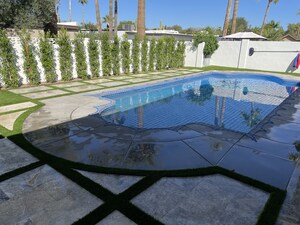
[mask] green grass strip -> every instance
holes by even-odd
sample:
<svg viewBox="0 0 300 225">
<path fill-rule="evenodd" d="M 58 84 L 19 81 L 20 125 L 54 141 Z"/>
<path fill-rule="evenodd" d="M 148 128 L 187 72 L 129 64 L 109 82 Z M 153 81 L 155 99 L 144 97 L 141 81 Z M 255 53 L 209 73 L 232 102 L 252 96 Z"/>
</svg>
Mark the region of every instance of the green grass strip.
<svg viewBox="0 0 300 225">
<path fill-rule="evenodd" d="M 129 201 L 136 196 L 141 193 L 154 184 L 161 179 L 161 176 L 156 176 L 156 175 L 154 176 L 148 176 L 142 179 L 127 189 L 123 192 L 119 194 L 119 197 L 128 201 Z"/>
<path fill-rule="evenodd" d="M 286 192 L 284 191 L 278 191 L 270 194 L 270 196 L 262 212 L 259 217 L 257 222 L 256 225 L 275 225 L 279 215 L 280 211 L 281 208 L 286 196 Z"/>
<path fill-rule="evenodd" d="M 14 104 L 26 102 L 31 101 L 31 99 L 9 91 L 5 90 L 0 90 L 0 106 L 4 106 Z"/>
<path fill-rule="evenodd" d="M 69 169 L 63 166 L 60 166 L 55 163 L 50 163 L 49 165 L 63 175 L 73 181 L 86 190 L 92 194 L 106 202 L 114 200 L 115 197 L 117 196 L 97 183 L 93 181 L 76 171 L 71 169 Z"/>
<path fill-rule="evenodd" d="M 75 225 L 83 225 L 92 224 L 96 224 L 99 222 L 114 211 L 115 211 L 115 207 L 108 203 L 105 203 L 103 204 L 82 218 L 72 224 Z"/>
<path fill-rule="evenodd" d="M 0 176 L 0 182 L 2 182 L 6 180 L 10 179 L 14 177 L 22 174 L 37 168 L 45 164 L 46 163 L 44 163 L 40 161 L 33 163 L 28 165 L 14 170 L 1 175 Z"/>
<path fill-rule="evenodd" d="M 211 71 L 215 70 L 222 71 L 231 71 L 244 72 L 242 71 L 257 72 L 270 73 L 277 74 L 288 75 L 295 76 L 299 76 L 299 73 L 294 73 L 282 72 L 270 71 L 260 70 L 250 69 L 246 69 L 231 67 L 213 66 L 205 66 L 207 67 L 197 68 L 196 69 L 199 69 L 205 71 Z M 185 67 L 191 69 L 195 69 L 195 68 L 196 67 Z"/>
<path fill-rule="evenodd" d="M 130 203 L 126 202 L 119 202 L 119 204 L 117 210 L 132 220 L 136 223 L 142 225 L 163 225 L 163 223 L 162 223 L 151 216 L 147 214 L 140 209 L 136 206 Z"/>
</svg>

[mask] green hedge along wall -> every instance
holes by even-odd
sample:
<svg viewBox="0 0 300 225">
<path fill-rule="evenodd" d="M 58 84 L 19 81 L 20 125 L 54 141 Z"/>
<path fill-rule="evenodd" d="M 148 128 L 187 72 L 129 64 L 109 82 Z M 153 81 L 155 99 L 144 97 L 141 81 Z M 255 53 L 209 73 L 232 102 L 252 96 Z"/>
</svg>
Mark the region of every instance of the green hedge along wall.
<svg viewBox="0 0 300 225">
<path fill-rule="evenodd" d="M 75 67 L 79 78 L 86 79 L 100 76 L 100 67 L 102 70 L 102 75 L 106 76 L 115 75 L 119 75 L 121 72 L 127 74 L 131 72 L 135 73 L 182 67 L 184 66 L 185 50 L 185 45 L 183 41 L 176 41 L 174 37 L 162 37 L 157 40 L 153 39 L 149 41 L 146 36 L 144 40 L 140 40 L 136 37 L 133 41 L 129 41 L 126 34 L 121 41 L 116 35 L 112 41 L 110 41 L 107 33 L 102 34 L 100 38 L 91 36 L 87 44 L 87 50 L 85 52 L 84 36 L 79 33 L 72 42 L 66 30 L 61 30 L 57 38 L 52 39 L 47 35 L 41 34 L 38 40 L 38 48 L 35 48 L 28 32 L 23 30 L 19 34 L 24 62 L 23 66 L 25 75 L 30 84 L 38 85 L 41 81 L 41 76 L 37 66 L 36 55 L 40 60 L 45 73 L 45 82 L 53 82 L 57 81 L 58 73 L 55 62 L 55 52 L 54 43 L 57 43 L 59 68 L 62 81 L 69 81 L 73 79 L 73 69 Z M 14 44 L 7 36 L 5 30 L 0 30 L 0 82 L 7 87 L 16 87 L 20 84 L 17 63 L 17 56 Z M 86 52 L 88 53 L 91 74 L 88 74 L 87 67 L 87 60 Z M 76 64 L 73 62 L 72 53 L 75 54 Z"/>
</svg>

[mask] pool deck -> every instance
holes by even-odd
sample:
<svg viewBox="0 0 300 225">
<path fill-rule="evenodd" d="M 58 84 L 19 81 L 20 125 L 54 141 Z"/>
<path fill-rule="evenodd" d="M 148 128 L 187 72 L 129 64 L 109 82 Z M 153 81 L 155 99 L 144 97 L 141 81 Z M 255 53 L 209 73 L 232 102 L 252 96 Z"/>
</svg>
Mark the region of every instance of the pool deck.
<svg viewBox="0 0 300 225">
<path fill-rule="evenodd" d="M 78 163 L 63 169 L 58 165 L 33 156 L 19 147 L 8 139 L 0 139 L 0 217 L 4 224 L 71 224 L 81 219 L 82 224 L 218 224 L 255 224 L 270 195 L 264 191 L 221 174 L 183 176 L 150 176 L 147 171 L 166 171 L 219 167 L 287 191 L 287 196 L 282 208 L 277 224 L 300 224 L 300 170 L 299 153 L 295 148 L 294 142 L 300 140 L 300 93 L 299 89 L 278 107 L 247 135 L 222 129 L 217 129 L 201 124 L 190 124 L 169 129 L 134 129 L 109 124 L 95 116 L 87 116 L 96 112 L 95 106 L 106 106 L 110 101 L 91 96 L 104 91 L 98 89 L 110 86 L 117 86 L 133 80 L 129 78 L 112 82 L 106 81 L 85 85 L 79 82 L 73 84 L 61 84 L 56 86 L 62 89 L 24 90 L 18 89 L 18 93 L 34 99 L 57 94 L 72 93 L 71 95 L 38 100 L 46 105 L 28 116 L 23 125 L 23 134 L 33 145 L 47 153 L 75 162 L 110 168 L 125 169 L 124 175 L 119 171 L 118 175 L 88 171 Z M 35 105 L 29 104 L 0 108 L 4 114 L 0 114 L 5 120 L 7 128 L 13 128 L 14 120 L 27 109 Z M 141 172 L 127 174 L 127 170 L 145 170 L 145 174 Z M 120 197 L 123 196 L 122 205 L 115 205 Z M 141 78 L 143 83 L 148 76 L 139 76 L 136 80 Z M 99 215 L 90 220 L 91 212 Z M 76 91 L 90 91 L 90 92 L 75 94 Z"/>
</svg>

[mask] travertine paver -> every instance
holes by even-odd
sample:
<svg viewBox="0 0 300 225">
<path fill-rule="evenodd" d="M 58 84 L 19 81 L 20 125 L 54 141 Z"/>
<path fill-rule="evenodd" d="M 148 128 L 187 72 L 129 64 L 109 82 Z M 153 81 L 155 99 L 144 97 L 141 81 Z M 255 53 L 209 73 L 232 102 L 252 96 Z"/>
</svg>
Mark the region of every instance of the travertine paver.
<svg viewBox="0 0 300 225">
<path fill-rule="evenodd" d="M 110 76 L 109 79 L 114 80 L 123 80 L 131 78 L 132 77 L 128 75 L 125 75 L 121 76 Z"/>
<path fill-rule="evenodd" d="M 26 110 L 24 111 L 20 111 L 8 114 L 0 115 L 0 125 L 4 127 L 9 130 L 13 130 L 14 123 L 18 117 L 26 111 Z"/>
<path fill-rule="evenodd" d="M 107 100 L 100 99 L 94 96 L 88 96 L 85 94 L 73 94 L 75 95 L 57 97 L 50 99 L 42 100 L 40 101 L 46 105 L 34 112 L 27 117 L 23 124 L 23 133 L 34 131 L 51 126 L 56 125 L 63 124 L 73 119 L 86 116 L 90 113 L 94 112 L 95 108 L 88 106 L 99 106 L 103 104 L 107 104 Z"/>
<path fill-rule="evenodd" d="M 112 82 L 110 81 L 112 80 L 103 78 L 99 78 L 97 79 L 84 81 L 87 83 L 94 84 L 98 84 L 108 82 Z"/>
<path fill-rule="evenodd" d="M 295 166 L 294 162 L 273 155 L 267 154 L 259 150 L 243 147 L 244 146 L 235 145 L 222 159 L 217 165 L 240 174 L 260 181 L 271 185 L 279 188 L 285 190 L 292 174 Z"/>
<path fill-rule="evenodd" d="M 90 90 L 101 89 L 101 87 L 96 85 L 82 85 L 84 86 L 79 86 L 75 87 L 65 88 L 67 90 L 77 92 L 86 91 Z"/>
<path fill-rule="evenodd" d="M 178 73 L 169 73 L 167 74 L 167 73 L 162 75 L 170 77 L 182 75 Z"/>
<path fill-rule="evenodd" d="M 130 76 L 134 77 L 145 77 L 149 75 L 147 74 L 134 74 Z"/>
<path fill-rule="evenodd" d="M 133 199 L 132 202 L 146 212 L 167 225 L 177 225 L 187 224 L 191 225 L 208 224 L 235 224 L 252 225 L 256 223 L 257 219 L 269 196 L 268 194 L 239 182 L 220 175 L 213 175 L 213 176 L 189 178 L 164 178 Z"/>
<path fill-rule="evenodd" d="M 15 89 L 9 90 L 12 92 L 18 94 L 22 94 L 27 93 L 40 91 L 51 90 L 52 88 L 45 86 L 36 86 L 38 87 L 34 87 L 24 88 Z"/>
<path fill-rule="evenodd" d="M 117 81 L 116 82 L 102 83 L 101 86 L 110 87 L 122 85 L 129 84 L 127 82 Z"/>
<path fill-rule="evenodd" d="M 119 211 L 115 211 L 109 215 L 103 219 L 103 220 L 96 224 L 99 225 L 133 225 L 137 224 L 135 223 L 129 219 L 121 213 Z"/>
<path fill-rule="evenodd" d="M 125 80 L 132 83 L 145 82 L 149 81 L 151 79 L 139 78 L 135 78 L 131 79 Z"/>
<path fill-rule="evenodd" d="M 78 172 L 104 187 L 105 188 L 116 194 L 118 194 L 124 191 L 134 184 L 139 181 L 142 177 L 137 176 L 133 176 L 113 175 L 109 175 L 105 174 L 97 173 L 82 171 L 78 171 Z"/>
<path fill-rule="evenodd" d="M 166 77 L 164 76 L 150 75 L 149 78 L 154 79 L 162 79 Z"/>
<path fill-rule="evenodd" d="M 153 75 L 164 73 L 161 71 L 157 72 L 152 72 L 147 75 L 155 74 Z"/>
<path fill-rule="evenodd" d="M 65 83 L 55 84 L 51 85 L 59 88 L 71 87 L 83 85 L 85 84 L 81 82 L 71 82 L 69 83 Z"/>
<path fill-rule="evenodd" d="M 192 71 L 182 71 L 181 74 L 191 74 L 195 72 Z"/>
<path fill-rule="evenodd" d="M 54 96 L 61 95 L 69 93 L 70 92 L 66 92 L 61 90 L 51 90 L 47 91 L 33 93 L 23 94 L 23 96 L 28 97 L 34 99 L 45 98 Z"/>
<path fill-rule="evenodd" d="M 0 189 L 2 197 L 0 200 L 1 208 L 0 206 L 1 224 L 33 224 L 37 225 L 52 224 L 60 225 L 71 224 L 84 216 L 97 207 L 102 204 L 102 201 L 91 194 L 60 174 L 50 167 L 46 165 L 0 183 Z"/>
<path fill-rule="evenodd" d="M 300 160 L 298 160 L 297 166 L 290 180 L 287 190 L 287 195 L 278 218 L 277 225 L 293 225 L 300 224 Z"/>
<path fill-rule="evenodd" d="M 11 171 L 27 165 L 33 163 L 37 161 L 38 160 L 26 152 L 9 140 L 4 138 L 5 139 L 0 139 L 0 175 Z M 1 203 L 1 196 L 0 198 L 0 205 Z"/>
<path fill-rule="evenodd" d="M 24 109 L 34 107 L 32 106 L 36 106 L 36 104 L 32 102 L 22 102 L 24 103 L 20 103 L 11 105 L 1 106 L 0 109 L 0 113 L 8 112 L 16 110 Z"/>
</svg>

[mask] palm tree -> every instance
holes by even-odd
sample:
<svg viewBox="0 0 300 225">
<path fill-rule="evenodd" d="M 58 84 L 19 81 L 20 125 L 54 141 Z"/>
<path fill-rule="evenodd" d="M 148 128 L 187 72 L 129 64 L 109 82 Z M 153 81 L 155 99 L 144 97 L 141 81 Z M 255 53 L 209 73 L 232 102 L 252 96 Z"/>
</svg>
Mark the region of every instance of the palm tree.
<svg viewBox="0 0 300 225">
<path fill-rule="evenodd" d="M 268 3 L 264 17 L 263 23 L 262 24 L 261 31 L 260 35 L 262 35 L 264 30 L 264 25 L 265 27 L 266 20 L 270 7 L 272 3 L 276 4 L 279 0 L 268 0 Z"/>
<path fill-rule="evenodd" d="M 219 96 L 216 95 L 215 98 L 216 96 L 215 107 L 215 122 L 214 120 L 215 126 L 218 126 L 219 112 Z"/>
<path fill-rule="evenodd" d="M 221 116 L 220 121 L 220 128 L 222 128 L 224 124 L 225 111 L 226 105 L 226 97 L 223 97 L 222 100 Z"/>
<path fill-rule="evenodd" d="M 103 17 L 102 20 L 103 20 L 102 23 L 104 24 L 108 24 L 109 22 L 109 15 L 107 15 Z"/>
<path fill-rule="evenodd" d="M 114 3 L 114 32 L 116 36 L 118 29 L 118 0 L 115 0 Z"/>
<path fill-rule="evenodd" d="M 229 22 L 231 8 L 232 2 L 232 0 L 228 0 L 228 2 L 226 14 L 224 22 L 223 31 L 223 37 L 227 35 L 227 33 Z"/>
<path fill-rule="evenodd" d="M 137 33 L 140 40 L 144 40 L 143 39 L 145 35 L 145 0 L 138 0 L 138 9 L 137 26 Z"/>
<path fill-rule="evenodd" d="M 113 34 L 112 36 L 113 29 L 113 0 L 109 0 L 109 39 L 112 40 L 112 39 Z"/>
<path fill-rule="evenodd" d="M 68 8 L 69 18 L 70 23 L 72 20 L 72 12 L 71 14 L 72 8 L 72 0 L 69 0 Z"/>
<path fill-rule="evenodd" d="M 100 13 L 99 4 L 98 0 L 95 0 L 96 15 L 97 25 L 98 32 L 101 33 L 102 31 L 101 20 Z"/>
<path fill-rule="evenodd" d="M 254 102 L 251 102 L 251 109 L 250 114 L 249 114 L 245 112 L 244 111 L 240 112 L 240 115 L 244 120 L 246 124 L 246 126 L 250 127 L 251 128 L 255 126 L 261 121 L 261 117 L 260 116 L 261 110 L 258 108 L 254 109 Z"/>
<path fill-rule="evenodd" d="M 84 4 L 87 4 L 88 2 L 88 0 L 79 0 L 79 3 L 83 4 L 82 5 L 82 26 L 84 29 Z"/>
<path fill-rule="evenodd" d="M 60 0 L 56 0 L 55 3 L 55 9 L 57 18 L 57 22 L 60 22 L 59 8 Z"/>
<path fill-rule="evenodd" d="M 235 0 L 234 5 L 233 16 L 232 21 L 232 25 L 231 34 L 234 34 L 236 31 L 236 22 L 238 7 L 239 0 Z"/>
</svg>

